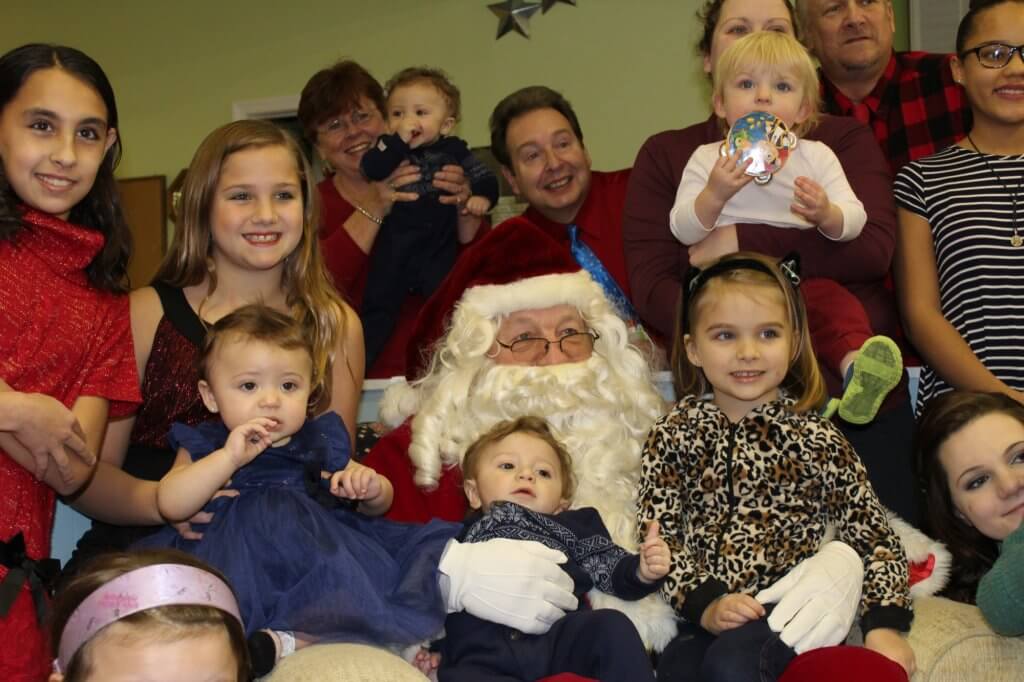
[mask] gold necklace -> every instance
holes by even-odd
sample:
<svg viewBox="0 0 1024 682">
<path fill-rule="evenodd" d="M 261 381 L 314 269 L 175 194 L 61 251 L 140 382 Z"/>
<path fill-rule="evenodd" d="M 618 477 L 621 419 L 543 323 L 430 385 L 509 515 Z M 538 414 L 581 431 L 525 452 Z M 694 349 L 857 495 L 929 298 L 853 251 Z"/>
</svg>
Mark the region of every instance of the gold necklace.
<svg viewBox="0 0 1024 682">
<path fill-rule="evenodd" d="M 1021 247 L 1024 243 L 1024 238 L 1018 234 L 1017 219 L 1017 200 L 1021 190 L 1024 185 L 1024 173 L 1018 182 L 1016 190 L 1011 193 L 1009 186 L 1004 183 L 1002 179 L 989 162 L 985 154 L 981 151 L 968 133 L 966 137 L 979 155 L 989 171 L 1004 188 L 1011 197 L 1012 205 L 1012 214 L 1011 223 L 1013 233 L 1009 241 L 1012 247 Z"/>
</svg>

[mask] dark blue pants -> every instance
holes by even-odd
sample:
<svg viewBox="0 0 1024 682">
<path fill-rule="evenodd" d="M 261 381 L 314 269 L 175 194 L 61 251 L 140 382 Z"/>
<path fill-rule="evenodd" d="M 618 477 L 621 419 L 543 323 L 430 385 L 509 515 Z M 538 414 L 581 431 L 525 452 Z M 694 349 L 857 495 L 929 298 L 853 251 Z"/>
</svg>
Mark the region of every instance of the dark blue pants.
<svg viewBox="0 0 1024 682">
<path fill-rule="evenodd" d="M 481 621 L 482 627 L 471 641 L 451 641 L 450 633 L 442 648 L 442 659 L 438 674 L 439 682 L 528 682 L 559 673 L 573 673 L 605 682 L 655 682 L 650 660 L 639 635 L 630 620 L 621 612 L 609 609 L 573 611 L 555 623 L 547 633 L 540 635 L 526 635 L 512 629 Z"/>
<path fill-rule="evenodd" d="M 912 525 L 918 528 L 923 517 L 918 487 L 912 466 L 913 438 L 915 425 L 912 407 L 907 399 L 886 410 L 880 412 L 872 422 L 859 426 L 836 420 L 836 424 L 842 431 L 864 463 L 871 484 L 882 503 Z M 906 398 L 906 391 L 901 394 Z"/>
<path fill-rule="evenodd" d="M 796 653 L 789 647 L 769 628 L 766 617 L 745 624 L 716 636 L 695 625 L 681 622 L 679 633 L 660 655 L 658 667 L 658 682 L 773 682 L 779 678 Z"/>
</svg>

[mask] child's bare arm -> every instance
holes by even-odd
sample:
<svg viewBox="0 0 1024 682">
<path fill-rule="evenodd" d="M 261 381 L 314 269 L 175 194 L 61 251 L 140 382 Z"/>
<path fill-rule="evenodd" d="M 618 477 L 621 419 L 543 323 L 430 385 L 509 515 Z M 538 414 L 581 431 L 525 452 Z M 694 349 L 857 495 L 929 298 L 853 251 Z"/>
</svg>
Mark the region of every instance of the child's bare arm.
<svg viewBox="0 0 1024 682">
<path fill-rule="evenodd" d="M 913 676 L 916 669 L 916 662 L 915 655 L 904 634 L 896 630 L 887 628 L 876 628 L 864 635 L 864 646 L 885 656 L 903 667 L 909 677 Z"/>
<path fill-rule="evenodd" d="M 354 461 L 350 460 L 345 469 L 335 472 L 331 477 L 330 492 L 338 497 L 360 501 L 358 509 L 364 514 L 373 516 L 382 515 L 389 510 L 393 500 L 393 487 L 388 479 L 371 468 Z"/>
<path fill-rule="evenodd" d="M 180 448 L 174 468 L 159 483 L 157 498 L 159 512 L 167 521 L 176 522 L 188 519 L 201 509 L 227 482 L 237 469 L 249 462 L 272 444 L 271 429 L 275 421 L 264 418 L 255 418 L 232 430 L 224 446 L 195 462 L 191 462 L 186 450 Z"/>
<path fill-rule="evenodd" d="M 72 412 L 50 396 L 9 391 L 0 394 L 0 447 L 10 458 L 61 494 L 68 494 L 79 488 L 89 476 L 96 460 L 95 456 L 88 448 L 80 425 Z"/>
</svg>

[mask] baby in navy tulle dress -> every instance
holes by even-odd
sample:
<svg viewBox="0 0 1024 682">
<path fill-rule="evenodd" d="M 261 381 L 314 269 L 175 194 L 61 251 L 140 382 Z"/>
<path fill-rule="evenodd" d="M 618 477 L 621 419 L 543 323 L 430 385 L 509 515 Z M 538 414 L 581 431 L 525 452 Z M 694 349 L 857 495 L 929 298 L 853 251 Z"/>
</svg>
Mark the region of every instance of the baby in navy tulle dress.
<svg viewBox="0 0 1024 682">
<path fill-rule="evenodd" d="M 322 377 L 314 375 L 311 347 L 295 319 L 261 305 L 244 306 L 213 325 L 201 356 L 199 389 L 206 406 L 223 420 L 192 427 L 175 424 L 169 437 L 178 454 L 176 465 L 158 484 L 158 506 L 167 520 L 186 520 L 204 507 L 215 514 L 198 541 L 183 538 L 171 526 L 139 543 L 142 547 L 171 546 L 190 552 L 222 571 L 236 590 L 256 672 L 265 674 L 282 655 L 317 641 L 358 641 L 397 646 L 422 641 L 441 629 L 445 613 L 435 574 L 444 545 L 459 531 L 458 525 L 436 521 L 424 526 L 399 524 L 372 517 L 385 513 L 392 501 L 392 486 L 387 479 L 351 459 L 348 433 L 337 414 L 327 413 L 307 421 L 311 406 L 325 404 Z M 221 489 L 237 491 L 237 495 L 210 499 Z"/>
</svg>

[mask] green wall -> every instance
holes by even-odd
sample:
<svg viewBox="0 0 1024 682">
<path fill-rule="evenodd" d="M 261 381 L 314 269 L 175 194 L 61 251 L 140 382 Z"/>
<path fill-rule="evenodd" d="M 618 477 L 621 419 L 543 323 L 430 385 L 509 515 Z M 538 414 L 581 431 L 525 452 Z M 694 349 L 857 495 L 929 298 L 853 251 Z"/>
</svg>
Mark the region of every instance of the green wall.
<svg viewBox="0 0 1024 682">
<path fill-rule="evenodd" d="M 895 50 L 905 50 L 909 49 L 909 25 L 908 0 L 892 0 L 893 4 L 896 22 L 896 33 L 894 41 Z"/>
<path fill-rule="evenodd" d="M 446 69 L 463 92 L 463 121 L 458 132 L 474 146 L 488 143 L 487 116 L 502 96 L 523 85 L 542 83 L 563 91 L 577 109 L 596 167 L 609 169 L 630 165 L 642 141 L 653 132 L 689 124 L 706 115 L 705 97 L 693 47 L 696 38 L 695 1 L 647 0 L 640 2 L 581 0 L 576 7 L 560 4 L 531 18 L 531 39 L 512 34 L 495 41 L 498 20 L 487 8 L 488 0 L 309 0 L 292 4 L 262 0 L 181 0 L 177 2 L 57 1 L 78 11 L 62 11 L 56 22 L 52 4 L 23 0 L 4 0 L 4 19 L 0 24 L 0 52 L 32 40 L 66 43 L 81 48 L 102 64 L 116 87 L 126 149 L 120 176 L 166 174 L 170 180 L 188 163 L 199 141 L 213 128 L 232 119 L 232 102 L 298 94 L 310 74 L 343 55 L 355 58 L 383 81 L 403 66 L 429 63 Z"/>
<path fill-rule="evenodd" d="M 579 0 L 577 7 L 558 3 L 546 14 L 536 13 L 530 23 L 531 39 L 512 34 L 495 41 L 497 19 L 486 7 L 491 0 L 306 0 L 289 4 L 264 0 L 181 0 L 174 2 L 95 0 L 90 3 L 60 0 L 55 4 L 23 0 L 4 0 L 4 18 L 0 25 L 0 52 L 29 41 L 65 42 L 85 50 L 105 67 L 117 93 L 126 152 L 119 174 L 123 177 L 163 174 L 170 180 L 186 165 L 203 135 L 232 118 L 233 102 L 296 95 L 313 72 L 342 56 L 355 57 L 382 80 L 404 66 L 423 63 L 445 67 L 463 92 L 464 114 L 459 133 L 475 146 L 487 144 L 487 118 L 496 101 L 523 85 L 542 83 L 563 91 L 576 107 L 597 169 L 611 169 L 630 165 L 644 138 L 660 130 L 687 125 L 707 116 L 706 89 L 693 46 L 697 38 L 696 10 L 700 0 Z M 899 17 L 905 18 L 906 0 L 895 0 Z"/>
</svg>

